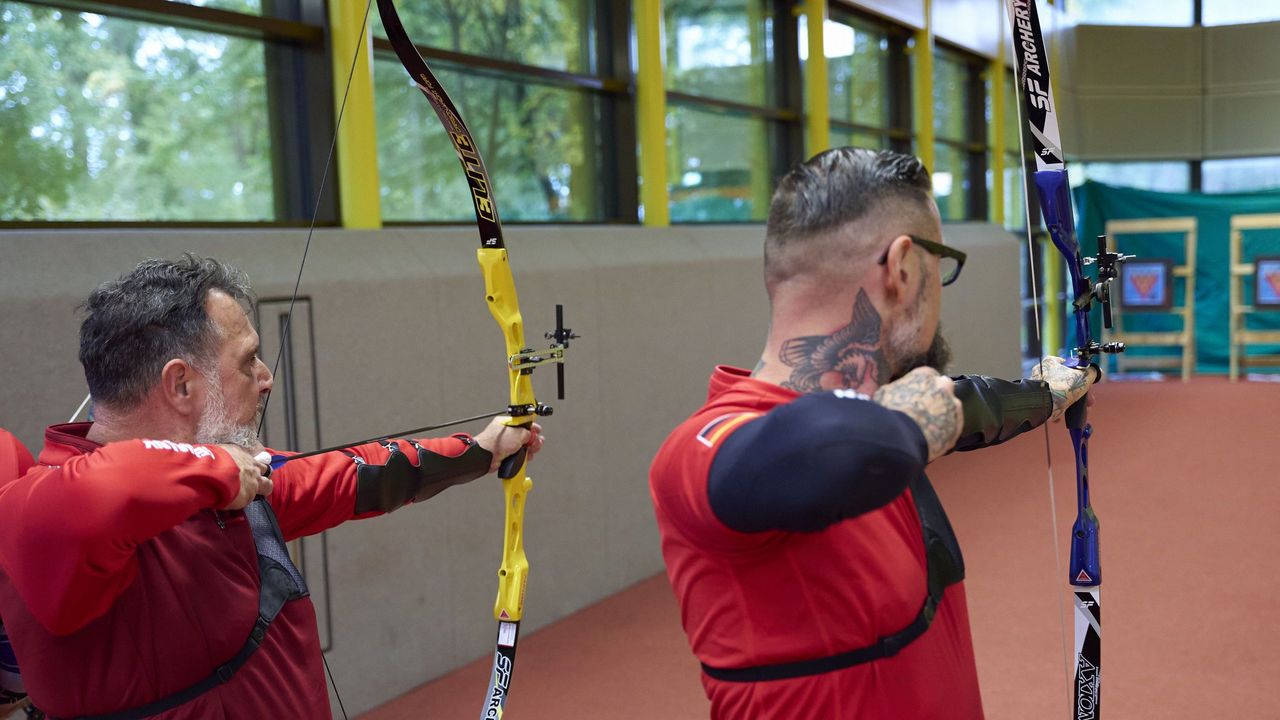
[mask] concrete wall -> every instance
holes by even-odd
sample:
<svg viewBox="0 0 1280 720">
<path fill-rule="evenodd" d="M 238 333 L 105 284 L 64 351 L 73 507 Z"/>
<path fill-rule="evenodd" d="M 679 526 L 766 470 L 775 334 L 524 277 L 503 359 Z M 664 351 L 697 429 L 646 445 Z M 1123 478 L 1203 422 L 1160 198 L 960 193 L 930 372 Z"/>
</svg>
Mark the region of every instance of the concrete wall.
<svg viewBox="0 0 1280 720">
<path fill-rule="evenodd" d="M 1173 28 L 1111 26 L 1079 26 L 1072 31 L 1071 68 L 1062 126 L 1070 134 L 1067 152 L 1087 160 L 1126 160 L 1236 157 L 1280 154 L 1280 124 L 1273 120 L 1280 111 L 1280 22 L 1233 26 Z"/>
<path fill-rule="evenodd" d="M 1206 157 L 1230 157 L 1280 154 L 1280 124 L 1275 120 L 1280 114 L 1280 22 L 1205 28 L 1205 123 L 1204 148 Z"/>
<path fill-rule="evenodd" d="M 535 375 L 539 397 L 558 408 L 544 423 L 550 444 L 531 469 L 536 484 L 527 507 L 527 546 L 531 565 L 525 631 L 535 630 L 662 569 L 647 490 L 648 461 L 668 430 L 702 402 L 708 372 L 717 362 L 753 366 L 766 332 L 767 304 L 760 278 L 760 225 L 647 229 L 635 227 L 515 227 L 507 233 L 529 337 L 552 328 L 554 303 L 566 305 L 567 324 L 583 336 L 571 349 L 566 401 L 554 401 L 554 371 Z M 470 227 L 316 232 L 300 292 L 310 298 L 316 348 L 314 378 L 309 369 L 309 348 L 298 347 L 299 383 L 316 383 L 320 424 L 312 428 L 309 395 L 298 392 L 303 448 L 355 439 L 504 407 L 507 392 L 500 335 L 484 305 Z M 315 595 L 330 662 L 349 711 L 359 712 L 491 651 L 495 626 L 491 616 L 500 546 L 502 501 L 495 481 L 478 481 L 382 519 L 346 525 L 304 544 L 304 564 Z M 173 256 L 187 250 L 228 260 L 249 271 L 261 297 L 289 297 L 305 239 L 301 230 L 152 230 L 0 232 L 0 424 L 37 448 L 43 425 L 66 420 L 86 393 L 76 357 L 77 305 L 93 286 L 149 256 Z M 948 225 L 946 240 L 971 253 L 961 281 L 944 290 L 944 320 L 956 351 L 956 368 L 1012 377 L 1018 373 L 1019 241 L 992 225 Z M 274 355 L 274 309 L 263 313 L 268 361 Z M 274 443 L 283 402 L 278 386 L 269 421 Z"/>
</svg>

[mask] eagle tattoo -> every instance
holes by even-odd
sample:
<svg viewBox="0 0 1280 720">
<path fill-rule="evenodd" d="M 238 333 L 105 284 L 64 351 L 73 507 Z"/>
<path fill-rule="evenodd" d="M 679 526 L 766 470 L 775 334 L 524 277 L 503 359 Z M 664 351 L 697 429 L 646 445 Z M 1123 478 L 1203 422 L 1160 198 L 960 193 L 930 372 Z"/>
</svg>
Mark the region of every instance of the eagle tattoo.
<svg viewBox="0 0 1280 720">
<path fill-rule="evenodd" d="M 880 343 L 881 318 L 864 290 L 860 289 L 854 304 L 851 322 L 831 334 L 793 338 L 784 342 L 780 351 L 781 362 L 794 369 L 788 381 L 783 382 L 781 386 L 800 392 L 812 392 L 842 388 L 860 388 L 866 383 L 878 385 L 888 378 L 888 366 Z"/>
</svg>

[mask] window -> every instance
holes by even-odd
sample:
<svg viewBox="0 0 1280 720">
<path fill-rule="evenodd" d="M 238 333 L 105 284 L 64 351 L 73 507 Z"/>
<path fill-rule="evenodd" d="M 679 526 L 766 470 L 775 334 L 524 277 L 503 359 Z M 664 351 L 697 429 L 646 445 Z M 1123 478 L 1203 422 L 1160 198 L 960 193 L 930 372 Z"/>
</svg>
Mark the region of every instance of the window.
<svg viewBox="0 0 1280 720">
<path fill-rule="evenodd" d="M 672 220 L 691 222 L 762 220 L 767 211 L 771 188 L 768 175 L 759 170 L 768 166 L 766 151 L 768 140 L 765 120 L 750 115 L 717 109 L 704 109 L 694 105 L 672 105 L 669 109 L 669 166 L 672 170 Z"/>
<path fill-rule="evenodd" d="M 1202 24 L 1208 26 L 1256 23 L 1280 20 L 1280 6 L 1272 2 L 1243 2 L 1239 0 L 1199 0 L 1202 4 Z"/>
<path fill-rule="evenodd" d="M 1191 176 L 1189 163 L 1182 161 L 1157 161 L 1155 162 L 1083 162 L 1078 164 L 1080 171 L 1073 174 L 1071 178 L 1073 184 L 1079 184 L 1086 180 L 1092 180 L 1109 184 L 1166 192 L 1187 192 L 1191 190 Z"/>
<path fill-rule="evenodd" d="M 325 0 L 176 0 L 169 2 L 92 3 L 20 2 L 0 1 L 0 160 L 0 223 L 21 224 L 60 222 L 308 222 L 316 205 L 336 116 L 332 87 L 343 82 L 352 59 L 327 56 Z M 628 91 L 627 12 L 599 0 L 522 0 L 517 11 L 501 12 L 500 4 L 446 0 L 401 0 L 400 16 L 470 124 L 488 164 L 504 218 L 529 221 L 636 220 L 634 113 Z M 434 114 L 400 67 L 385 39 L 375 38 L 374 72 L 383 209 L 386 220 L 471 220 L 471 207 L 465 181 Z M 316 213 L 320 225 L 335 222 L 337 189 L 329 181 Z M 381 31 L 377 10 L 370 13 L 370 32 Z"/>
<path fill-rule="evenodd" d="M 982 78 L 982 62 L 959 53 L 939 47 L 934 58 L 934 92 L 935 166 L 933 170 L 934 194 L 943 220 L 982 219 L 986 217 L 985 175 L 986 171 L 986 127 L 984 122 L 985 94 Z"/>
<path fill-rule="evenodd" d="M 220 9 L 241 13 L 262 15 L 262 0 L 167 0 L 167 1 L 181 4 Z"/>
<path fill-rule="evenodd" d="M 992 128 L 990 132 L 1002 132 L 1004 141 L 1003 180 L 1004 197 L 994 200 L 1002 203 L 1005 228 L 1025 228 L 1027 223 L 1026 208 L 1026 197 L 1024 189 L 1024 168 L 1028 167 L 1020 141 L 1025 124 L 1019 107 L 1020 97 L 1016 90 L 1015 74 L 1011 70 L 1003 73 L 998 89 L 992 91 L 1004 93 L 1004 127 Z"/>
<path fill-rule="evenodd" d="M 525 0 L 509 5 L 503 12 L 503 3 L 448 0 L 400 0 L 397 4 L 400 17 L 409 36 L 420 45 L 524 65 L 573 73 L 595 72 L 597 43 L 594 9 L 597 0 Z M 376 8 L 369 14 L 375 36 L 386 37 Z"/>
<path fill-rule="evenodd" d="M 824 48 L 828 63 L 831 138 L 833 146 L 849 145 L 881 149 L 897 148 L 906 149 L 910 136 L 902 94 L 893 92 L 894 78 L 906 76 L 905 34 L 851 14 L 836 12 L 824 25 Z"/>
<path fill-rule="evenodd" d="M 773 23 L 771 4 L 763 0 L 671 0 L 664 5 L 666 69 L 668 89 L 682 93 L 757 106 L 774 106 L 775 83 L 770 82 L 775 60 L 770 36 Z"/>
<path fill-rule="evenodd" d="M 600 110 L 599 101 L 592 93 L 564 89 L 510 74 L 486 73 L 436 61 L 431 66 L 475 138 L 488 168 L 501 219 L 515 221 L 583 221 L 603 219 L 605 212 L 600 191 L 602 168 L 594 159 L 598 139 L 593 133 Z M 471 221 L 474 216 L 470 190 L 442 124 L 397 60 L 380 60 L 375 64 L 378 152 L 383 216 L 386 221 Z"/>
<path fill-rule="evenodd" d="M 597 32 L 607 19 L 595 16 L 595 4 L 586 0 L 527 0 L 518 12 L 496 13 L 489 4 L 435 0 L 404 1 L 400 8 L 401 18 L 474 136 L 492 179 L 501 218 L 516 221 L 635 221 L 635 180 L 626 181 L 615 165 L 621 149 L 635 147 L 634 130 L 629 120 L 609 127 L 620 116 L 616 109 L 627 84 L 602 73 L 610 69 L 597 51 L 607 33 Z M 473 218 L 469 189 L 448 139 L 433 111 L 383 40 L 376 45 L 375 84 L 383 217 L 388 221 L 467 222 Z"/>
<path fill-rule="evenodd" d="M 162 14 L 153 22 L 12 2 L 0 2 L 0 54 L 6 61 L 0 84 L 0 219 L 7 221 L 262 221 L 279 220 L 275 171 L 285 160 L 273 154 L 269 89 L 277 80 L 281 57 L 269 42 L 168 24 Z"/>
<path fill-rule="evenodd" d="M 1207 160 L 1202 163 L 1202 175 L 1203 191 L 1209 193 L 1221 193 L 1279 189 L 1280 185 L 1280 157 L 1261 157 L 1253 158 Z"/>
<path fill-rule="evenodd" d="M 1020 246 L 1020 295 L 1022 300 L 1021 349 L 1025 368 L 1030 368 L 1040 358 L 1043 332 L 1036 311 L 1048 306 L 1044 272 L 1045 252 L 1056 254 L 1047 235 L 1041 228 L 1041 217 L 1037 192 L 1026 171 L 1034 167 L 1034 158 L 1023 133 L 1026 127 L 1025 110 L 1019 104 L 1022 100 L 1013 70 L 1007 69 L 1000 72 L 989 93 L 1002 93 L 1005 110 L 1003 127 L 989 127 L 991 136 L 1001 132 L 1004 146 L 1003 171 L 1003 197 L 994 200 L 1002 203 L 1004 226 L 1018 236 Z M 1032 241 L 1027 241 L 1029 219 L 1033 234 Z M 1026 204 L 1030 195 L 1032 206 Z"/>
<path fill-rule="evenodd" d="M 784 64 L 775 57 L 778 37 L 794 37 L 795 22 L 789 12 L 776 17 L 770 0 L 668 0 L 664 5 L 666 73 L 668 91 L 669 167 L 672 189 L 671 220 L 678 222 L 719 221 L 757 221 L 765 219 L 775 173 L 792 163 L 792 148 L 798 145 L 800 114 L 792 108 L 783 108 L 777 92 L 777 75 L 785 70 L 798 87 L 798 68 L 794 43 L 787 41 L 792 54 Z"/>
<path fill-rule="evenodd" d="M 1194 23 L 1194 10 L 1193 3 L 1200 0 L 1070 0 L 1067 4 L 1067 13 L 1072 24 L 1163 26 L 1188 27 Z M 1238 0 L 1228 0 L 1234 3 Z"/>
</svg>

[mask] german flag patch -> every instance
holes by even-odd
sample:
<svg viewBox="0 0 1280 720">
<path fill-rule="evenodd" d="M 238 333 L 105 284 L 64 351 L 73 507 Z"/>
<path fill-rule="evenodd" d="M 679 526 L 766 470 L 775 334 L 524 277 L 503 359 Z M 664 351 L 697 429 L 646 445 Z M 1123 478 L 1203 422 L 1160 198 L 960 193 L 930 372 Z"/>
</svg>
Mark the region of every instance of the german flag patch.
<svg viewBox="0 0 1280 720">
<path fill-rule="evenodd" d="M 743 413 L 733 413 L 720 416 L 712 420 L 703 427 L 697 436 L 697 441 L 708 447 L 712 447 L 731 432 L 735 428 L 748 421 L 758 417 L 763 413 L 756 412 L 745 412 Z"/>
</svg>

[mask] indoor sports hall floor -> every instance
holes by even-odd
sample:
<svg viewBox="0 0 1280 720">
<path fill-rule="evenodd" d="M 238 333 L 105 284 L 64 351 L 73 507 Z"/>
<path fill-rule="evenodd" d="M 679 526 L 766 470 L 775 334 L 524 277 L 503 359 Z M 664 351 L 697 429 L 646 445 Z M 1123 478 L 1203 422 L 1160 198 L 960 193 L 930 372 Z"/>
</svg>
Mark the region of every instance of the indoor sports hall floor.
<svg viewBox="0 0 1280 720">
<path fill-rule="evenodd" d="M 1205 378 L 1188 383 L 1105 383 L 1096 390 L 1090 458 L 1093 503 L 1102 524 L 1103 709 L 1108 717 L 1127 719 L 1280 718 L 1280 626 L 1273 606 L 1280 593 L 1280 453 L 1280 385 Z M 959 536 L 967 562 L 967 592 L 986 715 L 991 720 L 1068 717 L 1059 602 L 1068 603 L 1063 575 L 1054 570 L 1043 431 L 1036 430 L 1001 447 L 945 458 L 929 471 Z M 597 717 L 676 720 L 708 717 L 708 708 L 679 621 L 678 610 L 664 576 L 658 575 L 523 639 L 507 713 L 521 720 L 560 720 Z M 372 720 L 475 717 L 487 682 L 487 658 L 423 686 L 361 717 Z M 1055 424 L 1050 434 L 1063 554 L 1075 503 L 1073 459 L 1065 428 Z"/>
</svg>

